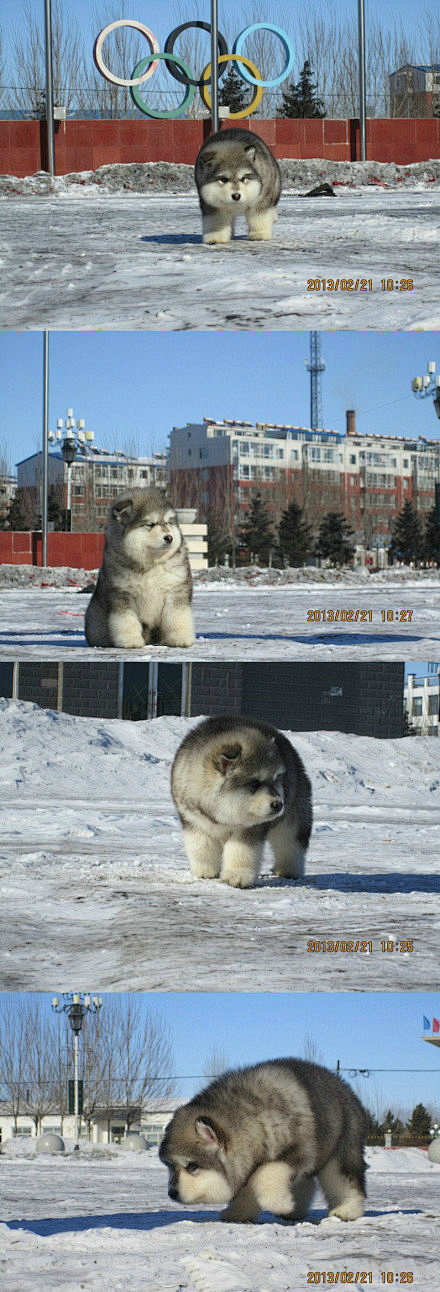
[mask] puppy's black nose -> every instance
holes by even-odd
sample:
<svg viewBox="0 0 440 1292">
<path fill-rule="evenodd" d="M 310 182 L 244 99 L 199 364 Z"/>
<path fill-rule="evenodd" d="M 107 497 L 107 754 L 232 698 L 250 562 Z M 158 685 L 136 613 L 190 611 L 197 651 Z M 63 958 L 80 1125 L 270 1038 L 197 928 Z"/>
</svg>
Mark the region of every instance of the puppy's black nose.
<svg viewBox="0 0 440 1292">
<path fill-rule="evenodd" d="M 171 534 L 165 534 L 164 537 L 164 542 L 168 544 L 172 543 L 173 542 L 173 538 Z"/>
<path fill-rule="evenodd" d="M 271 801 L 271 809 L 274 811 L 279 811 L 282 807 L 283 806 L 282 801 L 280 798 L 278 798 Z"/>
<path fill-rule="evenodd" d="M 178 1199 L 178 1192 L 176 1188 L 174 1187 L 170 1187 L 168 1191 L 168 1196 L 173 1200 L 177 1201 Z"/>
<path fill-rule="evenodd" d="M 235 201 L 239 201 L 241 196 L 240 193 L 233 193 L 232 196 L 232 200 Z"/>
</svg>

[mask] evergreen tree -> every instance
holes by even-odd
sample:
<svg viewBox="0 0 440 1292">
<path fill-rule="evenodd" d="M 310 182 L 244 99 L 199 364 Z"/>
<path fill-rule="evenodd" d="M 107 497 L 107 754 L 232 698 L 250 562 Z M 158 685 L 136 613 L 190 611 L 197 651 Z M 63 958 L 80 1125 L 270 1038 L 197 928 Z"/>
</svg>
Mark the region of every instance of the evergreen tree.
<svg viewBox="0 0 440 1292">
<path fill-rule="evenodd" d="M 48 522 L 53 522 L 55 530 L 61 530 L 63 512 L 62 501 L 62 490 L 59 486 L 51 485 L 48 491 Z"/>
<path fill-rule="evenodd" d="M 437 514 L 437 508 L 435 507 L 426 515 L 424 554 L 426 559 L 440 562 L 440 518 Z"/>
<path fill-rule="evenodd" d="M 429 1132 L 431 1125 L 431 1116 L 423 1104 L 419 1103 L 414 1109 L 408 1124 L 408 1131 L 412 1137 L 429 1142 L 430 1138 Z"/>
<path fill-rule="evenodd" d="M 281 559 L 291 566 L 300 566 L 305 564 L 310 553 L 312 545 L 311 528 L 302 519 L 303 511 L 294 500 L 282 514 L 278 532 L 278 542 Z"/>
<path fill-rule="evenodd" d="M 229 107 L 231 112 L 237 112 L 241 111 L 246 107 L 248 99 L 247 87 L 232 64 L 224 78 L 220 83 L 219 90 L 219 103 L 220 105 Z"/>
<path fill-rule="evenodd" d="M 249 554 L 250 559 L 267 563 L 269 559 L 269 554 L 274 545 L 274 537 L 270 525 L 266 507 L 262 499 L 261 492 L 257 492 L 252 499 L 250 508 L 245 523 L 240 527 L 239 542 L 240 548 L 246 549 Z"/>
<path fill-rule="evenodd" d="M 342 566 L 348 564 L 353 554 L 354 549 L 351 540 L 353 536 L 353 532 L 342 513 L 334 512 L 329 512 L 323 519 L 321 523 L 315 549 L 317 555 L 330 561 L 331 566 Z"/>
<path fill-rule="evenodd" d="M 213 566 L 219 564 L 223 564 L 226 553 L 231 553 L 232 545 L 232 540 L 231 535 L 222 525 L 213 509 L 209 509 L 206 518 L 208 533 L 208 565 Z"/>
<path fill-rule="evenodd" d="M 277 116 L 283 118 L 324 118 L 326 114 L 323 102 L 317 96 L 317 84 L 312 82 L 312 72 L 310 62 L 305 60 L 298 83 L 290 82 L 282 92 L 282 104 L 277 111 Z"/>
<path fill-rule="evenodd" d="M 6 528 L 11 531 L 25 531 L 29 529 L 29 522 L 27 517 L 25 516 L 19 490 L 17 490 L 9 506 L 6 522 Z"/>
<path fill-rule="evenodd" d="M 399 1137 L 404 1129 L 403 1124 L 400 1118 L 394 1116 L 391 1110 L 388 1110 L 385 1116 L 380 1128 L 382 1135 L 385 1135 L 386 1132 L 391 1132 L 394 1137 Z"/>
<path fill-rule="evenodd" d="M 390 547 L 390 553 L 392 557 L 402 560 L 407 564 L 423 557 L 424 541 L 422 523 L 418 513 L 411 501 L 407 501 L 392 526 L 392 541 Z"/>
</svg>

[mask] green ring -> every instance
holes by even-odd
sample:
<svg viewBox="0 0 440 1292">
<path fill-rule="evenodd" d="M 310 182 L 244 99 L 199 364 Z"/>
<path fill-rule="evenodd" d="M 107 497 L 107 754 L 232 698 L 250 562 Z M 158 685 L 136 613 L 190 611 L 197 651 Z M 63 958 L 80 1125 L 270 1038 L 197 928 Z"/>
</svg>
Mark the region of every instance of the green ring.
<svg viewBox="0 0 440 1292">
<path fill-rule="evenodd" d="M 157 119 L 175 119 L 181 116 L 186 108 L 191 106 L 195 95 L 195 86 L 188 84 L 186 90 L 185 96 L 182 103 L 174 110 L 157 111 L 147 107 L 140 94 L 137 86 L 131 86 L 130 91 L 132 99 L 141 112 L 149 117 Z M 177 63 L 191 80 L 191 71 L 184 61 L 177 56 L 167 53 L 156 52 L 147 56 L 138 62 L 132 73 L 132 80 L 140 76 L 149 63 L 161 59 Z"/>
</svg>

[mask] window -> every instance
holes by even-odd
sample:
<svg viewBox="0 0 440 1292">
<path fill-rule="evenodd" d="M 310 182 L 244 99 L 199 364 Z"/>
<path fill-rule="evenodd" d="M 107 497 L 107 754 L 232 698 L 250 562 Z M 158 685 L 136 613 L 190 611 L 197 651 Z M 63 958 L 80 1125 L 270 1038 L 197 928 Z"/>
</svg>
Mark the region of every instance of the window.
<svg viewBox="0 0 440 1292">
<path fill-rule="evenodd" d="M 249 474 L 250 470 L 249 465 L 248 463 L 242 465 L 241 470 L 241 475 L 243 479 L 249 479 Z"/>
<path fill-rule="evenodd" d="M 242 455 L 248 455 L 249 453 L 249 442 L 243 440 L 240 444 L 240 451 Z"/>
<path fill-rule="evenodd" d="M 350 455 L 350 463 L 351 465 L 355 465 L 356 463 L 356 456 L 354 455 Z"/>
</svg>

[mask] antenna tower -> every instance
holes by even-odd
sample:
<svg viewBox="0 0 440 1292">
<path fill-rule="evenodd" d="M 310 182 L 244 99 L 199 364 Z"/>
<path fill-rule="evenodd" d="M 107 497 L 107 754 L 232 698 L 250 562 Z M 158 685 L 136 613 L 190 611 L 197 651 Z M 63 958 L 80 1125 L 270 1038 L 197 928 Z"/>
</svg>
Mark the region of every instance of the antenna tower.
<svg viewBox="0 0 440 1292">
<path fill-rule="evenodd" d="M 310 425 L 312 429 L 322 428 L 323 424 L 322 403 L 321 374 L 325 369 L 325 364 L 321 358 L 321 348 L 320 333 L 316 331 L 310 331 L 310 362 L 306 364 L 307 369 L 310 373 Z"/>
</svg>

